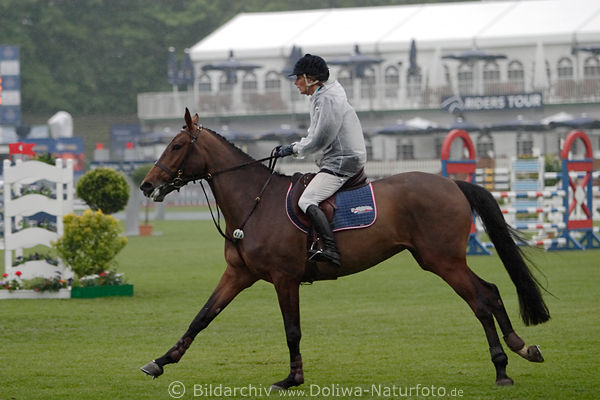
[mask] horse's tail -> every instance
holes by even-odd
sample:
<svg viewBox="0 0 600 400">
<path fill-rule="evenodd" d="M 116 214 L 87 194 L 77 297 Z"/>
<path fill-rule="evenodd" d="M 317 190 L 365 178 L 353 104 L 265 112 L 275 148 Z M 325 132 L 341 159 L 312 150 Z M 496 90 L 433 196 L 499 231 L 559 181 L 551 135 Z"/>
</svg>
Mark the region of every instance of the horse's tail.
<svg viewBox="0 0 600 400">
<path fill-rule="evenodd" d="M 455 181 L 468 200 L 472 210 L 478 214 L 482 221 L 486 231 L 516 288 L 519 300 L 521 317 L 526 325 L 533 325 L 545 322 L 550 319 L 549 311 L 542 297 L 539 283 L 532 274 L 525 260 L 521 249 L 514 240 L 523 240 L 518 232 L 507 224 L 497 203 L 491 193 L 482 187 L 465 181 Z"/>
</svg>

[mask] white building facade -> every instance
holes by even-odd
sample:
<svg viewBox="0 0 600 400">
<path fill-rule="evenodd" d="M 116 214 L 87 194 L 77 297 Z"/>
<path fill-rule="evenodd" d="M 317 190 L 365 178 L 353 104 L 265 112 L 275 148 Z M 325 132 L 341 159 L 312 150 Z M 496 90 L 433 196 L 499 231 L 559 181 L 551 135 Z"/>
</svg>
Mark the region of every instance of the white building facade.
<svg viewBox="0 0 600 400">
<path fill-rule="evenodd" d="M 357 111 L 366 133 L 370 135 L 400 120 L 407 121 L 417 117 L 441 126 L 449 126 L 458 114 L 481 127 L 516 118 L 539 121 L 561 113 L 600 117 L 600 3 L 596 0 L 515 0 L 451 3 L 240 14 L 192 47 L 189 52 L 194 68 L 194 84 L 171 92 L 138 94 L 138 115 L 145 130 L 154 131 L 180 127 L 185 106 L 199 114 L 203 124 L 219 132 L 226 130 L 245 132 L 256 137 L 286 125 L 303 130 L 308 124 L 308 98 L 297 95 L 297 90 L 282 71 L 290 68 L 290 55 L 294 46 L 330 61 L 350 55 L 356 45 L 362 54 L 379 58 L 381 62 L 369 65 L 359 74 L 354 66 L 330 66 L 331 76 L 343 85 L 351 103 Z M 484 154 L 492 142 L 492 157 L 512 157 L 524 151 L 556 154 L 566 130 L 533 132 L 510 129 L 506 131 L 469 132 Z M 431 159 L 437 158 L 445 132 L 435 132 L 369 136 L 370 158 L 374 160 Z M 222 71 L 202 68 L 227 59 L 231 51 L 238 62 L 261 65 L 250 71 L 237 71 L 234 82 Z M 481 58 L 457 60 L 445 57 L 475 49 L 488 54 L 499 54 L 506 57 L 488 60 Z M 600 138 L 592 138 L 595 151 L 600 147 Z M 264 155 L 266 147 L 251 148 Z"/>
</svg>

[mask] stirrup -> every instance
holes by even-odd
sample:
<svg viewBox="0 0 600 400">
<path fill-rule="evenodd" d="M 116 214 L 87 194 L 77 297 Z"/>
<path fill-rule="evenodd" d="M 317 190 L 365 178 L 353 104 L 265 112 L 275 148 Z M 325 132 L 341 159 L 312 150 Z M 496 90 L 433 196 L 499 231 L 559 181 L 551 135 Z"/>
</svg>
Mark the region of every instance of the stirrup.
<svg viewBox="0 0 600 400">
<path fill-rule="evenodd" d="M 310 249 L 308 253 L 308 260 L 316 262 L 323 262 L 331 264 L 337 267 L 341 267 L 341 261 L 339 257 L 333 257 L 325 253 L 325 251 L 321 249 Z"/>
</svg>

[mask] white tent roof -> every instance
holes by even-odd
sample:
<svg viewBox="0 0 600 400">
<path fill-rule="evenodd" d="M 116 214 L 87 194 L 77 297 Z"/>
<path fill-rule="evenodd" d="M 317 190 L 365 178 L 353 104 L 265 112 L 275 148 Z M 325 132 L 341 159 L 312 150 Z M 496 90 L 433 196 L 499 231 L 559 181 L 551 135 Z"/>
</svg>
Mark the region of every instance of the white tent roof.
<svg viewBox="0 0 600 400">
<path fill-rule="evenodd" d="M 414 38 L 420 48 L 435 48 L 442 44 L 444 48 L 469 48 L 473 46 L 509 46 L 518 44 L 553 43 L 571 43 L 575 40 L 581 44 L 586 42 L 596 44 L 600 41 L 600 0 L 513 0 L 451 3 L 432 3 L 413 5 L 260 13 L 241 13 L 192 47 L 190 52 L 192 60 L 200 62 L 227 58 L 229 51 L 233 50 L 237 58 L 286 57 L 294 45 L 299 46 L 306 52 L 334 54 L 350 53 L 355 44 L 359 44 L 363 53 L 402 51 L 407 51 L 409 42 Z"/>
</svg>

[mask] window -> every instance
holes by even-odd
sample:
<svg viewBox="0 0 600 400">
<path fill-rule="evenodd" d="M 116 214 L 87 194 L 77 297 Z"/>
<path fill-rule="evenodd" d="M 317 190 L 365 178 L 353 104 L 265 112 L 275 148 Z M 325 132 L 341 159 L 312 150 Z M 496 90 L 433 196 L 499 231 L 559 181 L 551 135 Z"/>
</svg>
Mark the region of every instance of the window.
<svg viewBox="0 0 600 400">
<path fill-rule="evenodd" d="M 400 78 L 398 69 L 394 66 L 390 66 L 385 69 L 384 84 L 385 82 L 385 98 L 397 98 L 400 86 Z"/>
<path fill-rule="evenodd" d="M 231 92 L 236 79 L 235 73 L 228 73 L 224 72 L 220 75 L 219 84 L 219 92 Z"/>
<path fill-rule="evenodd" d="M 474 85 L 473 66 L 467 63 L 461 63 L 458 68 L 457 78 L 459 91 L 460 94 L 474 94 Z"/>
<path fill-rule="evenodd" d="M 341 70 L 338 77 L 338 82 L 343 86 L 346 92 L 347 97 L 349 100 L 353 98 L 353 78 L 349 70 Z"/>
<path fill-rule="evenodd" d="M 414 159 L 414 145 L 411 140 L 406 138 L 402 138 L 397 141 L 397 152 L 396 150 L 398 160 L 410 160 Z"/>
<path fill-rule="evenodd" d="M 533 134 L 529 133 L 522 132 L 517 134 L 517 156 L 531 156 L 533 153 L 533 140 L 532 135 Z"/>
<path fill-rule="evenodd" d="M 477 138 L 476 145 L 476 152 L 480 158 L 494 158 L 494 146 L 493 139 L 489 133 L 484 133 L 479 134 Z"/>
<path fill-rule="evenodd" d="M 484 90 L 485 94 L 494 94 L 498 93 L 498 89 L 500 84 L 500 69 L 497 63 L 493 61 L 484 64 L 483 71 L 483 78 Z"/>
<path fill-rule="evenodd" d="M 360 80 L 360 88 L 361 98 L 374 98 L 376 95 L 376 86 L 375 71 L 371 68 L 365 68 L 363 77 Z"/>
<path fill-rule="evenodd" d="M 523 65 L 520 61 L 512 60 L 508 65 L 508 80 L 510 84 L 511 89 L 515 91 L 524 91 L 524 72 Z"/>
<path fill-rule="evenodd" d="M 205 73 L 201 75 L 198 79 L 198 91 L 201 93 L 210 93 L 212 90 L 212 83 L 210 77 L 210 76 Z"/>
<path fill-rule="evenodd" d="M 573 64 L 571 60 L 571 59 L 564 57 L 558 61 L 557 72 L 558 78 L 559 80 L 564 79 L 573 79 L 573 71 L 574 73 Z"/>
<path fill-rule="evenodd" d="M 584 65 L 584 79 L 600 79 L 600 59 L 597 57 L 590 57 L 585 60 Z"/>
<path fill-rule="evenodd" d="M 265 81 L 265 92 L 280 92 L 281 87 L 281 83 L 280 74 L 274 71 L 271 71 L 267 73 Z"/>
<path fill-rule="evenodd" d="M 256 75 L 252 72 L 247 72 L 246 74 L 245 72 L 242 82 L 242 91 L 245 92 L 251 91 L 256 92 L 257 90 L 257 80 Z"/>
</svg>

